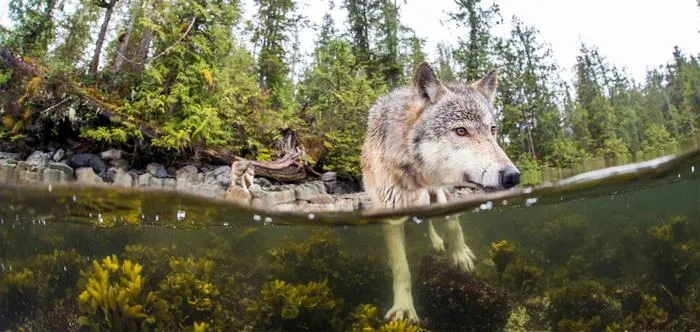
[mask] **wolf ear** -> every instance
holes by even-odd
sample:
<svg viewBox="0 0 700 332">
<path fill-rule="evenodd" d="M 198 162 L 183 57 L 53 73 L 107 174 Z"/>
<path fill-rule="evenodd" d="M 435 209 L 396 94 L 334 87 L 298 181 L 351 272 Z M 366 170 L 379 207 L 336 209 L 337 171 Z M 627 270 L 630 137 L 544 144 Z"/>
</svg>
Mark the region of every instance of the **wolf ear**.
<svg viewBox="0 0 700 332">
<path fill-rule="evenodd" d="M 443 92 L 443 88 L 441 82 L 439 81 L 430 65 L 426 62 L 421 62 L 416 69 L 412 81 L 412 85 L 413 87 L 421 98 L 431 103 L 437 102 Z"/>
<path fill-rule="evenodd" d="M 495 68 L 490 70 L 486 75 L 479 80 L 473 83 L 474 88 L 485 96 L 489 103 L 493 103 L 495 96 L 498 83 L 497 80 L 497 69 Z"/>
</svg>

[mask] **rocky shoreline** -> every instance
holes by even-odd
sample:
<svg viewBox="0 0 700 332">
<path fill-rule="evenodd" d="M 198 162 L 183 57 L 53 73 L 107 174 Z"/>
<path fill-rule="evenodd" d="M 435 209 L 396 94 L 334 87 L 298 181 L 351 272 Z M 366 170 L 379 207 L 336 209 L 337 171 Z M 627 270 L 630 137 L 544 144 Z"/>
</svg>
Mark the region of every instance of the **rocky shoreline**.
<svg viewBox="0 0 700 332">
<path fill-rule="evenodd" d="M 61 149 L 52 152 L 36 151 L 24 158 L 18 153 L 0 152 L 0 182 L 19 183 L 51 183 L 74 182 L 95 185 L 107 185 L 125 187 L 153 188 L 185 192 L 213 198 L 228 198 L 235 199 L 241 195 L 230 195 L 231 171 L 230 166 L 203 166 L 199 168 L 193 165 L 184 166 L 178 169 L 171 167 L 167 168 L 157 163 L 149 163 L 145 169 L 130 169 L 128 161 L 122 158 L 122 150 L 111 149 L 98 154 L 83 153 L 77 154 Z M 339 180 L 335 172 L 326 172 L 322 177 L 295 184 L 284 184 L 262 177 L 255 177 L 247 202 L 257 207 L 284 210 L 339 210 L 344 211 L 362 209 L 368 200 L 366 196 L 355 184 Z M 233 191 L 238 190 L 239 186 L 234 186 Z"/>
<path fill-rule="evenodd" d="M 335 172 L 325 172 L 321 177 L 294 184 L 284 184 L 262 177 L 255 177 L 253 185 L 250 189 L 250 194 L 246 193 L 237 185 L 231 186 L 231 166 L 200 166 L 188 165 L 178 169 L 155 163 L 148 164 L 145 169 L 131 169 L 128 161 L 122 158 L 123 152 L 115 149 L 106 150 L 99 154 L 79 153 L 59 149 L 51 152 L 35 151 L 25 158 L 19 153 L 0 152 L 0 182 L 21 184 L 32 183 L 57 183 L 74 182 L 92 185 L 102 185 L 126 187 L 151 188 L 180 191 L 212 198 L 224 198 L 246 203 L 258 208 L 286 211 L 351 211 L 369 207 L 369 199 L 357 184 L 340 180 Z M 449 194 L 448 199 L 474 193 L 472 189 L 463 189 Z"/>
</svg>

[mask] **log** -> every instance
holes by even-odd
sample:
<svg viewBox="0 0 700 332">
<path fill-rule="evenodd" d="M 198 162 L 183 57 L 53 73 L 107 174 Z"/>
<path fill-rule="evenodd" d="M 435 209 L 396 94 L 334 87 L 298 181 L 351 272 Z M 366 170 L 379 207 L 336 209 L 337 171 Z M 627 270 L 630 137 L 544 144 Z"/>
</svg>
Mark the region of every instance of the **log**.
<svg viewBox="0 0 700 332">
<path fill-rule="evenodd" d="M 301 154 L 300 150 L 295 152 L 286 154 L 282 157 L 272 161 L 251 161 L 255 169 L 255 175 L 273 179 L 282 182 L 294 182 L 304 180 L 310 174 L 306 171 L 310 168 L 300 160 Z M 227 164 L 230 164 L 236 161 L 244 159 L 227 150 L 206 149 L 201 153 L 211 161 Z"/>
</svg>

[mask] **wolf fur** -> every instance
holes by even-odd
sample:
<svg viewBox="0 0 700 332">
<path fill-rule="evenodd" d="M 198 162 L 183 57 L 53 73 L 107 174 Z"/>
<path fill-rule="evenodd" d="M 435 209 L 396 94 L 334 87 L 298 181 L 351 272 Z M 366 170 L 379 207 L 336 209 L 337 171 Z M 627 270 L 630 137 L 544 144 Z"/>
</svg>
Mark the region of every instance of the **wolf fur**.
<svg viewBox="0 0 700 332">
<path fill-rule="evenodd" d="M 367 131 L 362 149 L 361 160 L 364 187 L 375 208 L 394 208 L 446 202 L 445 187 L 473 185 L 499 190 L 509 188 L 519 184 L 519 172 L 496 141 L 496 124 L 493 102 L 497 87 L 497 74 L 495 68 L 479 80 L 471 83 L 443 83 L 436 76 L 429 64 L 423 62 L 416 69 L 410 86 L 398 88 L 379 98 L 369 110 Z M 406 319 L 413 322 L 420 321 L 413 305 L 411 279 L 405 249 L 404 218 L 387 224 L 383 226 L 393 280 L 394 303 L 385 317 L 394 320 Z M 465 272 L 473 270 L 475 257 L 471 249 L 465 244 L 461 227 L 457 219 L 449 217 L 445 224 L 447 246 L 436 230 L 432 222 L 428 222 L 428 234 L 433 247 L 438 250 L 445 250 L 452 264 Z"/>
<path fill-rule="evenodd" d="M 253 185 L 254 175 L 255 175 L 254 166 L 251 161 L 247 160 L 239 160 L 233 162 L 231 166 L 232 178 L 230 188 L 235 185 L 236 180 L 240 179 L 241 185 L 245 192 L 249 192 L 248 188 Z"/>
</svg>

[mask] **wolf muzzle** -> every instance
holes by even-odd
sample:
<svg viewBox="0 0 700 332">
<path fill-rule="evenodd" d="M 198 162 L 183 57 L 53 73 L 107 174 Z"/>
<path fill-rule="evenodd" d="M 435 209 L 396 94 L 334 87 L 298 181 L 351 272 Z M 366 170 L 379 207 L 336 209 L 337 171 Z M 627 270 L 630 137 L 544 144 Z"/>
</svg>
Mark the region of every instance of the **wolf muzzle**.
<svg viewBox="0 0 700 332">
<path fill-rule="evenodd" d="M 504 169 L 499 172 L 499 179 L 501 186 L 507 189 L 515 186 L 520 183 L 520 173 L 518 169 L 513 166 L 508 165 Z"/>
</svg>

